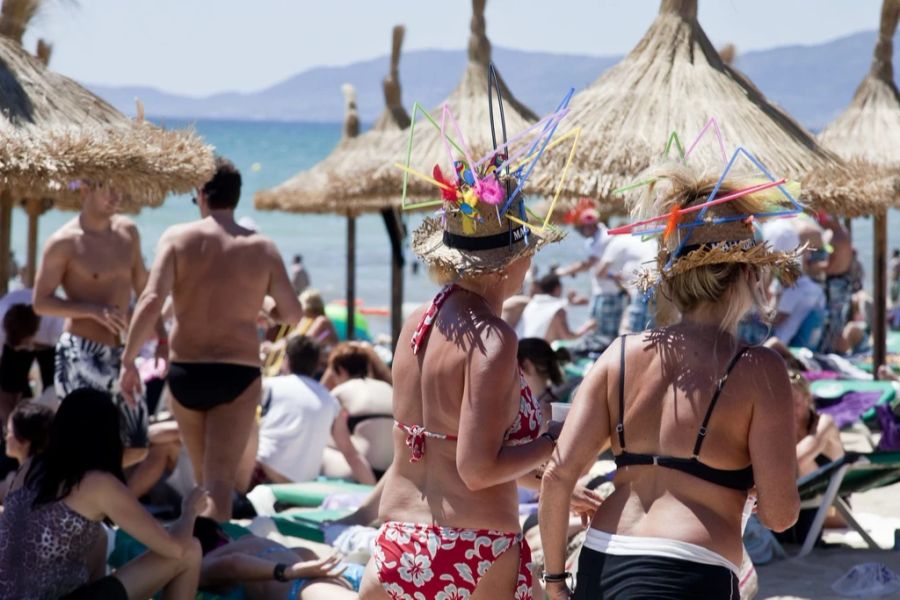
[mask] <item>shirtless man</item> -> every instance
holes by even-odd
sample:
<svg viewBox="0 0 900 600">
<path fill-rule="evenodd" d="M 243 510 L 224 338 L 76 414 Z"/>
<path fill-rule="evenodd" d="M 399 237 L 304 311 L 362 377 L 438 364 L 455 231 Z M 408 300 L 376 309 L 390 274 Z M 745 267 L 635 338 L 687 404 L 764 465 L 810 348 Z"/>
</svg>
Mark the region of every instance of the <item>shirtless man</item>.
<svg viewBox="0 0 900 600">
<path fill-rule="evenodd" d="M 117 214 L 121 199 L 119 193 L 105 186 L 82 181 L 79 185 L 82 197 L 82 209 L 79 215 L 61 227 L 47 242 L 37 274 L 33 297 L 33 307 L 36 313 L 45 317 L 61 317 L 66 319 L 65 328 L 57 343 L 54 381 L 57 395 L 60 399 L 79 387 L 93 387 L 113 394 L 123 416 L 123 438 L 126 448 L 124 459 L 125 467 L 139 462 L 148 454 L 147 409 L 142 397 L 127 403 L 117 391 L 122 352 L 122 337 L 127 326 L 127 317 L 132 295 L 143 291 L 148 275 L 142 258 L 139 233 L 133 221 Z M 166 330 L 156 321 L 157 331 L 164 346 Z M 65 298 L 55 295 L 60 285 L 65 293 Z"/>
<path fill-rule="evenodd" d="M 261 397 L 260 343 L 255 322 L 267 296 L 275 300 L 273 318 L 293 325 L 303 314 L 278 250 L 270 240 L 235 223 L 234 210 L 240 197 L 241 175 L 231 162 L 218 158 L 214 177 L 199 190 L 194 200 L 202 216 L 201 220 L 168 228 L 160 240 L 148 284 L 137 305 L 124 352 L 121 385 L 124 394 L 138 393 L 141 384 L 134 362 L 141 344 L 151 336 L 154 321 L 159 317 L 165 299 L 171 292 L 174 310 L 167 395 L 192 462 L 198 483 L 210 490 L 211 500 L 204 515 L 221 522 L 231 518 L 231 497 Z"/>
</svg>

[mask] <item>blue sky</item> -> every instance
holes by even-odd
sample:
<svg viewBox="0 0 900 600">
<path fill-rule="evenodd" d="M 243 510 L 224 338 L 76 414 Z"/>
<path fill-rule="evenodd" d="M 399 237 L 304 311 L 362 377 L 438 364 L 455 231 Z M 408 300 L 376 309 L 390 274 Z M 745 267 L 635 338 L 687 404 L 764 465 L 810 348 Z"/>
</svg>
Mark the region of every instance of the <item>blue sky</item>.
<svg viewBox="0 0 900 600">
<path fill-rule="evenodd" d="M 40 36 L 55 44 L 51 67 L 84 83 L 115 85 L 147 85 L 172 92 L 191 95 L 260 89 L 315 66 L 345 64 L 387 53 L 391 26 L 401 22 L 407 26 L 405 49 L 465 48 L 471 6 L 467 0 L 178 0 L 49 0 L 26 36 L 25 45 L 32 49 Z M 488 34 L 495 45 L 530 50 L 596 55 L 625 54 L 640 37 L 659 8 L 656 0 L 489 0 L 487 7 Z M 740 52 L 793 44 L 812 44 L 877 27 L 881 0 L 700 0 L 699 20 L 715 44 L 734 43 Z"/>
</svg>

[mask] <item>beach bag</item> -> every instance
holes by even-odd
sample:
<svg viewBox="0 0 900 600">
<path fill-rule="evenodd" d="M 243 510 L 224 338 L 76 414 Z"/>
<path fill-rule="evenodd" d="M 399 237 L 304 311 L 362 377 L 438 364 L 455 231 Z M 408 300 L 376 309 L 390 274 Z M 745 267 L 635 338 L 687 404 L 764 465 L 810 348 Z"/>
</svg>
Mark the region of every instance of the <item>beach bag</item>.
<svg viewBox="0 0 900 600">
<path fill-rule="evenodd" d="M 852 597 L 868 597 L 887 596 L 900 591 L 900 578 L 883 564 L 879 563 L 864 563 L 855 566 L 846 573 L 833 584 L 832 588 L 836 593 Z"/>
</svg>

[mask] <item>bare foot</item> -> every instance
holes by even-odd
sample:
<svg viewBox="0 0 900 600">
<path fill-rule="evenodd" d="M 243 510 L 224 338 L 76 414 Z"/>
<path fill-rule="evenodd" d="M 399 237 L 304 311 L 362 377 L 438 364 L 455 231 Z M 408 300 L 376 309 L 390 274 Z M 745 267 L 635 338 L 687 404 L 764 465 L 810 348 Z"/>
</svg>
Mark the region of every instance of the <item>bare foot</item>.
<svg viewBox="0 0 900 600">
<path fill-rule="evenodd" d="M 892 381 L 896 382 L 900 381 L 900 376 L 893 372 L 891 368 L 886 365 L 879 366 L 877 373 L 877 379 L 885 381 Z"/>
</svg>

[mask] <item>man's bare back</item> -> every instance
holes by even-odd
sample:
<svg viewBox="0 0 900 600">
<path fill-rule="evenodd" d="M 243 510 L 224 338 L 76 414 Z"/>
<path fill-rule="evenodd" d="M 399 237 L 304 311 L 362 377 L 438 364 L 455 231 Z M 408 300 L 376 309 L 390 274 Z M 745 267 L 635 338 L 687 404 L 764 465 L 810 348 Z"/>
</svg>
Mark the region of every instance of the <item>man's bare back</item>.
<svg viewBox="0 0 900 600">
<path fill-rule="evenodd" d="M 80 216 L 68 222 L 50 237 L 47 243 L 35 287 L 35 307 L 40 314 L 67 317 L 66 330 L 73 334 L 109 346 L 121 346 L 121 336 L 127 324 L 127 313 L 133 291 L 140 289 L 146 280 L 146 273 L 141 256 L 138 230 L 134 222 L 124 216 L 112 216 L 109 229 L 97 231 L 84 228 Z M 61 286 L 68 302 L 61 302 L 55 295 L 56 289 Z"/>
<path fill-rule="evenodd" d="M 171 335 L 171 361 L 176 362 L 218 362 L 260 366 L 259 341 L 256 323 L 265 298 L 275 288 L 286 286 L 293 293 L 281 258 L 275 246 L 268 238 L 234 223 L 208 217 L 199 221 L 170 228 L 161 239 L 160 252 L 171 256 L 174 266 L 172 288 L 175 322 Z"/>
</svg>

